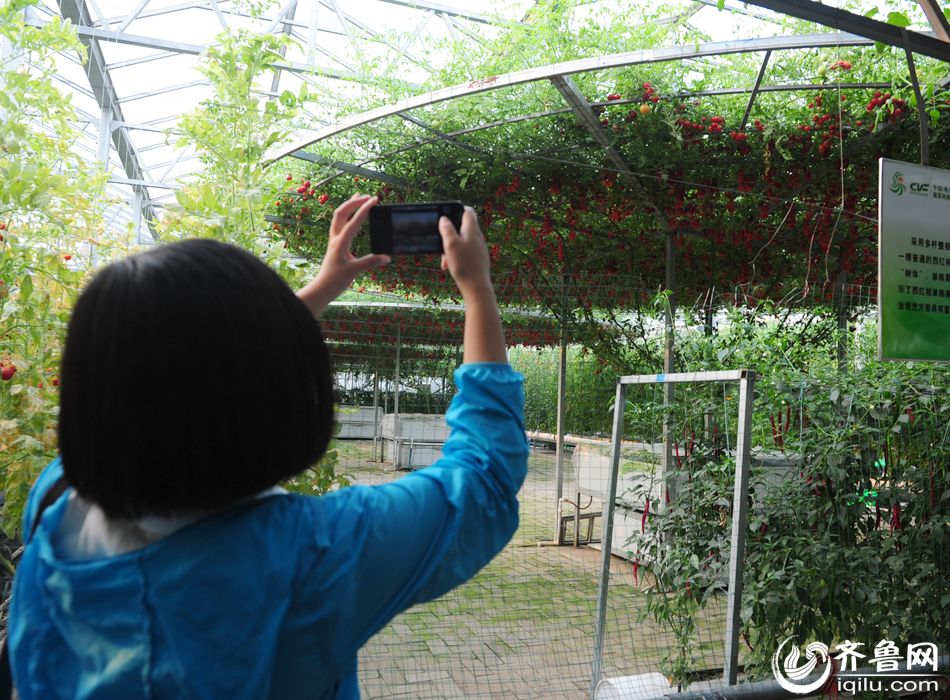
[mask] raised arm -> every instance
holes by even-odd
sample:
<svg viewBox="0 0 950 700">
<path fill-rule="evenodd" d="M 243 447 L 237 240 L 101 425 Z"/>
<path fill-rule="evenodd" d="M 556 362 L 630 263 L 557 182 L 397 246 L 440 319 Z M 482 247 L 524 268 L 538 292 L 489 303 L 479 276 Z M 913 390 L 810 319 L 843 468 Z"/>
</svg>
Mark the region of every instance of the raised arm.
<svg viewBox="0 0 950 700">
<path fill-rule="evenodd" d="M 461 292 L 465 303 L 466 317 L 464 336 L 464 362 L 507 362 L 503 333 L 489 270 L 489 257 L 483 234 L 478 225 L 474 210 L 470 207 L 466 207 L 463 215 L 461 231 L 457 232 L 448 217 L 440 217 L 439 227 L 445 253 L 442 262 L 442 267 L 450 272 Z"/>
<path fill-rule="evenodd" d="M 354 486 L 311 501 L 313 520 L 306 525 L 314 540 L 312 564 L 301 576 L 307 604 L 292 617 L 297 625 L 315 635 L 314 658 L 340 674 L 346 672 L 357 649 L 396 614 L 417 603 L 435 598 L 472 577 L 506 545 L 518 526 L 518 492 L 526 475 L 528 450 L 523 418 L 523 378 L 506 363 L 504 338 L 489 273 L 489 256 L 473 210 L 466 209 L 459 234 L 448 220 L 439 221 L 445 252 L 443 265 L 455 278 L 466 304 L 464 363 L 454 374 L 458 391 L 445 417 L 451 432 L 437 463 L 383 486 Z"/>
</svg>

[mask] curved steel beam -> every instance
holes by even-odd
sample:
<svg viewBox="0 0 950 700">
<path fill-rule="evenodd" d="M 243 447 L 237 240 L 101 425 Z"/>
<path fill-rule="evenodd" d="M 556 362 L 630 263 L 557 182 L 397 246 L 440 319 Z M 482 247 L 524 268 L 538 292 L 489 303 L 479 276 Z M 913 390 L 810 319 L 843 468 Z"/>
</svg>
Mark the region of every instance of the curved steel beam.
<svg viewBox="0 0 950 700">
<path fill-rule="evenodd" d="M 140 159 L 139 154 L 126 129 L 121 128 L 111 129 L 112 121 L 123 122 L 124 118 L 99 42 L 93 38 L 80 36 L 80 40 L 86 47 L 88 54 L 86 74 L 96 100 L 106 117 L 103 124 L 112 131 L 110 139 L 108 134 L 103 134 L 103 143 L 107 144 L 110 140 L 121 162 L 127 176 L 132 181 L 145 181 L 149 179 Z M 152 206 L 147 186 L 133 183 L 132 188 L 135 195 L 135 210 L 133 214 L 138 222 L 143 214 L 152 239 L 157 239 L 158 231 L 154 223 L 158 218 Z M 61 15 L 79 28 L 89 27 L 91 19 L 84 0 L 58 0 Z"/>
<path fill-rule="evenodd" d="M 891 83 L 879 82 L 862 83 L 786 84 L 759 87 L 758 93 L 832 90 L 871 89 L 885 90 L 891 88 Z M 453 138 L 506 125 L 573 112 L 570 107 L 561 108 L 521 115 L 479 124 L 450 132 L 446 136 Z M 431 137 L 418 139 L 400 147 L 385 152 L 379 153 L 355 163 L 356 166 L 364 166 L 370 163 L 378 162 L 407 151 L 441 141 L 441 137 Z M 723 89 L 676 93 L 670 97 L 677 99 L 712 96 L 749 94 L 753 88 L 729 88 Z M 633 104 L 634 100 L 618 100 L 620 101 L 590 102 L 592 107 L 626 104 Z M 310 159 L 306 152 L 299 151 L 291 155 L 298 158 Z"/>
<path fill-rule="evenodd" d="M 811 48 L 871 45 L 871 40 L 849 34 L 830 33 L 785 37 L 781 36 L 744 40 L 706 43 L 701 45 L 644 50 L 573 60 L 486 78 L 429 92 L 349 117 L 289 146 L 274 149 L 265 157 L 265 163 L 269 164 L 313 144 L 354 128 L 410 110 L 470 95 L 523 84 L 586 72 L 636 65 L 688 59 L 710 56 L 767 51 L 778 51 Z"/>
<path fill-rule="evenodd" d="M 905 48 L 910 52 L 927 56 L 946 62 L 950 62 L 950 44 L 942 39 L 918 31 L 908 31 L 904 28 L 811 0 L 745 0 L 747 3 L 787 15 L 871 39 L 890 46 Z"/>
</svg>

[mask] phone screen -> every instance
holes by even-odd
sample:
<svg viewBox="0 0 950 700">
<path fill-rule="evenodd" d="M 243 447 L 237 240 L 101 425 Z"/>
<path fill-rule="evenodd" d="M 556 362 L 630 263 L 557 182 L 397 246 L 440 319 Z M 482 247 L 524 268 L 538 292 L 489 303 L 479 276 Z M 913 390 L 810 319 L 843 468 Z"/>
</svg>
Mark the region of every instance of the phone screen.
<svg viewBox="0 0 950 700">
<path fill-rule="evenodd" d="M 391 219 L 392 235 L 392 251 L 394 255 L 407 254 L 433 253 L 442 251 L 441 239 L 438 230 L 439 211 L 435 208 L 427 210 L 393 211 Z"/>
<path fill-rule="evenodd" d="M 443 202 L 413 203 L 379 205 L 371 209 L 369 219 L 371 252 L 392 255 L 413 255 L 436 254 L 444 252 L 438 226 L 440 216 L 447 216 L 454 224 L 456 229 L 460 228 L 464 208 L 461 202 L 447 201 Z"/>
</svg>

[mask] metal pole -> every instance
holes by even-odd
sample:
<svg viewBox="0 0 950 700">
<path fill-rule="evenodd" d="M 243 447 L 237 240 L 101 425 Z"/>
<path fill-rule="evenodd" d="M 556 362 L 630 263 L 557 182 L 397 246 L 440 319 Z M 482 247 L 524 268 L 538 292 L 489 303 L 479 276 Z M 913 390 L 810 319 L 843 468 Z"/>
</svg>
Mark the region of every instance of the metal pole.
<svg viewBox="0 0 950 700">
<path fill-rule="evenodd" d="M 672 374 L 675 369 L 674 344 L 675 302 L 675 245 L 672 232 L 667 232 L 666 237 L 666 279 L 665 288 L 669 293 L 665 316 L 664 351 L 664 374 Z M 660 483 L 669 499 L 660 498 L 658 508 L 662 508 L 666 500 L 672 501 L 673 497 L 670 474 L 673 464 L 671 411 L 674 398 L 674 387 L 672 383 L 664 382 L 663 389 L 663 457 L 661 463 Z"/>
<path fill-rule="evenodd" d="M 555 524 L 555 531 L 554 540 L 558 545 L 563 544 L 561 529 L 561 500 L 563 496 L 564 419 L 565 415 L 567 333 L 566 325 L 567 299 L 567 276 L 562 276 L 561 310 L 559 348 L 559 368 L 557 392 L 556 449 L 556 456 L 555 499 L 557 520 Z M 575 510 L 575 526 L 578 514 Z"/>
<path fill-rule="evenodd" d="M 911 81 L 916 99 L 920 133 L 921 165 L 929 166 L 929 117 L 926 110 L 917 75 L 913 55 L 910 46 L 910 38 L 906 28 L 901 28 L 901 35 Z"/>
<path fill-rule="evenodd" d="M 112 113 L 111 106 L 107 105 L 102 107 L 100 121 L 97 158 L 105 170 L 109 170 L 109 158 L 112 139 Z"/>
<path fill-rule="evenodd" d="M 739 381 L 739 416 L 736 449 L 736 466 L 732 522 L 726 635 L 724 676 L 727 683 L 734 686 L 737 682 L 741 600 L 743 583 L 745 538 L 747 523 L 747 498 L 750 464 L 750 445 L 755 373 L 751 371 L 744 371 Z"/>
<path fill-rule="evenodd" d="M 594 656 L 592 666 L 592 678 L 590 694 L 592 698 L 602 675 L 603 663 L 603 646 L 605 629 L 612 543 L 612 530 L 623 434 L 625 398 L 627 389 L 626 385 L 618 382 L 616 389 L 612 435 L 611 462 L 607 497 L 603 504 L 601 545 L 602 553 L 601 574 L 598 592 L 598 605 L 594 636 Z"/>
<path fill-rule="evenodd" d="M 142 188 L 135 188 L 133 198 L 133 224 L 132 228 L 134 233 L 134 244 L 139 246 L 142 242 L 141 233 L 141 229 L 143 202 Z"/>
<path fill-rule="evenodd" d="M 379 404 L 379 344 L 377 340 L 376 347 L 376 356 L 374 361 L 373 380 L 373 421 L 374 425 L 373 446 L 373 451 L 372 462 L 381 461 L 382 455 L 377 461 L 377 450 L 379 445 L 380 429 Z"/>
<path fill-rule="evenodd" d="M 401 458 L 401 445 L 399 429 L 399 409 L 400 387 L 400 361 L 401 339 L 401 324 L 397 322 L 396 343 L 395 368 L 394 406 L 393 411 L 393 438 L 394 446 L 393 467 L 398 468 Z"/>
<path fill-rule="evenodd" d="M 847 282 L 847 272 L 843 270 L 839 273 L 838 282 L 838 290 L 837 327 L 838 331 L 837 348 L 837 364 L 839 373 L 846 373 L 848 366 L 848 318 L 845 295 L 845 290 Z"/>
<path fill-rule="evenodd" d="M 918 0 L 936 36 L 940 39 L 946 42 L 950 42 L 950 24 L 944 15 L 942 9 L 938 0 Z"/>
<path fill-rule="evenodd" d="M 769 50 L 765 52 L 761 65 L 742 119 L 740 123 L 740 131 L 744 130 L 747 124 L 753 106 L 758 93 L 771 56 L 772 51 Z"/>
</svg>

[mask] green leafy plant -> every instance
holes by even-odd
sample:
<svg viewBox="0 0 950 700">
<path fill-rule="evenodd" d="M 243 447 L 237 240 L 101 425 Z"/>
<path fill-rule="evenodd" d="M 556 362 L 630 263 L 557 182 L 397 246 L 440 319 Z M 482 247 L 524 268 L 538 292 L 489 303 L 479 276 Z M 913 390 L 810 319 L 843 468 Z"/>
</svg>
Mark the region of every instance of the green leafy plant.
<svg viewBox="0 0 950 700">
<path fill-rule="evenodd" d="M 944 366 L 874 361 L 873 325 L 860 332 L 850 369 L 841 373 L 831 359 L 837 336 L 828 332 L 817 345 L 794 344 L 789 328 L 766 317 L 752 322 L 736 313 L 733 324 L 715 337 L 687 333 L 680 339 L 691 370 L 747 367 L 758 371 L 752 429 L 754 458 L 774 463 L 752 469 L 742 607 L 745 670 L 748 677 L 768 677 L 770 658 L 781 641 L 792 634 L 801 640 L 892 639 L 946 643 L 950 633 L 942 607 L 950 601 L 950 563 L 945 556 L 950 540 L 949 444 L 944 420 L 950 376 Z M 697 435 L 681 439 L 671 478 L 673 498 L 632 543 L 640 564 L 653 573 L 657 582 L 649 592 L 648 616 L 671 630 L 677 643 L 669 651 L 666 670 L 680 684 L 696 679 L 696 612 L 724 595 L 729 548 L 734 464 L 721 439 L 696 429 L 706 411 L 730 396 L 695 390 L 679 398 L 671 413 L 674 435 Z M 735 405 L 717 411 L 720 431 L 736 435 Z M 814 325 L 801 319 L 791 326 L 808 334 Z M 662 404 L 652 414 L 663 415 Z"/>
<path fill-rule="evenodd" d="M 69 99 L 56 89 L 54 55 L 59 51 L 83 52 L 72 27 L 55 19 L 42 27 L 27 26 L 22 16 L 29 1 L 0 2 L 0 34 L 10 47 L 0 68 L 0 113 L 0 262 L 0 477 L 5 498 L 1 527 L 10 536 L 17 534 L 28 489 L 41 469 L 55 456 L 59 358 L 69 309 L 94 256 L 109 257 L 111 246 L 101 240 L 102 210 L 109 203 L 104 196 L 105 173 L 92 169 L 70 150 L 73 109 Z"/>
</svg>

